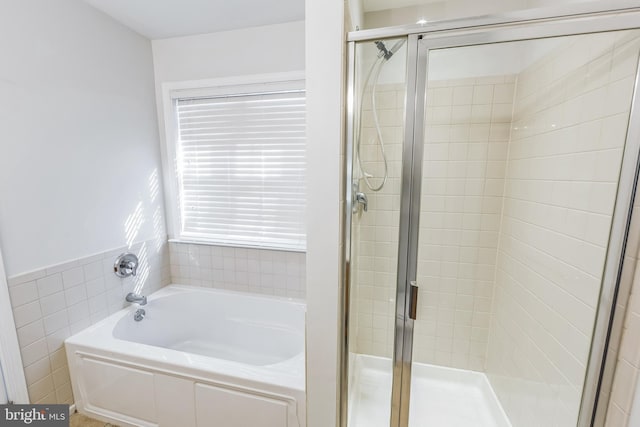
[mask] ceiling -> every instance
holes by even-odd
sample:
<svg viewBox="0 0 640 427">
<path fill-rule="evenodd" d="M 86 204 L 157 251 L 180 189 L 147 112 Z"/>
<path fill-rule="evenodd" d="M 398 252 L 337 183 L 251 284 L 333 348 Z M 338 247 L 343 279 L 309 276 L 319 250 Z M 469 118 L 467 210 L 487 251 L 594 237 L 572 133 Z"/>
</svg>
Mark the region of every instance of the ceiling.
<svg viewBox="0 0 640 427">
<path fill-rule="evenodd" d="M 158 39 L 215 32 L 295 21 L 304 20 L 304 0 L 83 0 L 87 3 L 102 11 L 142 35 L 150 39 Z"/>
</svg>

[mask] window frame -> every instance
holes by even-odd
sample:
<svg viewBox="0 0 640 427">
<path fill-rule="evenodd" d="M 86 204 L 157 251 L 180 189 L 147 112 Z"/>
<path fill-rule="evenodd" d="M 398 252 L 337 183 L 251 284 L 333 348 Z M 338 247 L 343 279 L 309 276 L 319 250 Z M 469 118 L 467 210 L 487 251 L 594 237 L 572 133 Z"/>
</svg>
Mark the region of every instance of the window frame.
<svg viewBox="0 0 640 427">
<path fill-rule="evenodd" d="M 167 230 L 169 242 L 190 243 L 215 246 L 221 246 L 275 250 L 290 252 L 306 252 L 306 249 L 282 247 L 258 244 L 253 245 L 182 237 L 179 177 L 177 171 L 177 151 L 178 121 L 176 105 L 177 99 L 246 94 L 256 94 L 262 92 L 273 92 L 291 90 L 305 90 L 305 74 L 301 71 L 279 73 L 254 75 L 247 76 L 163 83 L 161 88 L 162 102 L 162 113 L 159 118 L 165 122 L 160 126 L 165 129 L 161 134 L 161 150 Z"/>
</svg>

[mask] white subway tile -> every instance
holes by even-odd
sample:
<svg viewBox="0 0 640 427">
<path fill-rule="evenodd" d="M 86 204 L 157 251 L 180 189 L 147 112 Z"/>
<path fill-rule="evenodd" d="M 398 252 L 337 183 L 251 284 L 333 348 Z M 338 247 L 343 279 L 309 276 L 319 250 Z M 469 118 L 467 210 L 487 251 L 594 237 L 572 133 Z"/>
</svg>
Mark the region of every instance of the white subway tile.
<svg viewBox="0 0 640 427">
<path fill-rule="evenodd" d="M 472 99 L 473 104 L 491 104 L 493 101 L 493 95 L 494 85 L 478 85 L 474 86 L 473 95 L 473 101 Z"/>
<path fill-rule="evenodd" d="M 42 315 L 45 316 L 52 314 L 65 309 L 66 308 L 65 293 L 63 292 L 59 292 L 54 294 L 49 295 L 40 299 L 40 303 L 42 310 Z"/>
<path fill-rule="evenodd" d="M 84 282 L 84 272 L 82 267 L 76 267 L 62 272 L 62 276 L 64 287 L 65 289 L 76 286 Z"/>
<path fill-rule="evenodd" d="M 21 347 L 21 353 L 23 366 L 27 366 L 49 355 L 46 340 L 44 337 L 26 346 Z"/>
<path fill-rule="evenodd" d="M 16 328 L 19 328 L 42 318 L 42 313 L 40 307 L 40 303 L 36 301 L 14 308 L 13 313 Z"/>
<path fill-rule="evenodd" d="M 104 276 L 103 264 L 102 260 L 97 260 L 84 265 L 83 264 L 84 278 L 85 281 L 90 281 L 97 278 Z"/>
<path fill-rule="evenodd" d="M 68 326 L 65 326 L 46 336 L 48 349 L 50 354 L 52 354 L 62 349 L 63 349 L 64 340 L 70 336 L 71 334 L 70 330 Z"/>
<path fill-rule="evenodd" d="M 30 401 L 36 402 L 53 392 L 54 392 L 54 387 L 51 375 L 49 375 L 33 384 L 28 386 L 28 390 Z"/>
<path fill-rule="evenodd" d="M 70 383 L 69 371 L 66 365 L 52 372 L 52 377 L 54 384 L 55 388 L 58 389 Z"/>
<path fill-rule="evenodd" d="M 498 84 L 494 86 L 494 96 L 493 103 L 505 103 L 511 105 L 513 105 L 515 88 L 514 84 L 510 83 L 506 83 L 502 84 Z"/>
<path fill-rule="evenodd" d="M 42 320 L 38 320 L 17 329 L 17 333 L 19 342 L 21 349 L 41 339 L 45 336 L 43 324 Z"/>
<path fill-rule="evenodd" d="M 28 387 L 34 384 L 48 376 L 51 375 L 51 370 L 50 363 L 48 355 L 47 356 L 25 367 L 24 371 L 25 373 L 25 379 Z"/>
<path fill-rule="evenodd" d="M 9 277 L 7 281 L 9 287 L 28 282 L 36 280 L 42 278 L 46 276 L 46 269 L 42 269 L 15 276 Z"/>
<path fill-rule="evenodd" d="M 51 275 L 53 274 L 62 272 L 78 265 L 79 260 L 73 260 L 52 266 L 47 267 L 46 270 L 46 275 Z"/>
<path fill-rule="evenodd" d="M 91 326 L 91 318 L 89 317 L 70 324 L 69 329 L 71 334 L 75 334 L 85 329 L 90 326 Z"/>
<path fill-rule="evenodd" d="M 44 317 L 43 320 L 44 330 L 47 336 L 59 330 L 68 326 L 68 318 L 66 310 L 63 310 Z"/>
<path fill-rule="evenodd" d="M 52 370 L 56 370 L 64 366 L 67 366 L 67 360 L 66 353 L 64 347 L 50 353 L 50 357 L 51 365 Z"/>
<path fill-rule="evenodd" d="M 88 303 L 89 302 L 85 300 L 81 302 L 74 305 L 70 305 L 67 310 L 68 319 L 71 325 L 75 324 L 84 320 L 88 320 L 90 317 L 90 313 Z"/>
<path fill-rule="evenodd" d="M 85 285 L 88 299 L 97 296 L 95 295 L 103 294 L 106 290 L 105 281 L 103 276 L 99 276 L 94 279 L 88 279 Z"/>
<path fill-rule="evenodd" d="M 62 402 L 66 404 L 73 404 L 73 399 L 72 390 L 70 382 L 69 382 L 56 389 L 55 394 L 56 394 L 56 398 L 58 402 Z"/>
<path fill-rule="evenodd" d="M 67 306 L 71 306 L 80 302 L 81 301 L 87 301 L 87 295 L 85 287 L 83 284 L 74 287 L 69 288 L 64 291 L 66 303 Z"/>
<path fill-rule="evenodd" d="M 437 106 L 452 106 L 453 89 L 449 87 L 443 87 L 441 88 L 437 88 L 433 89 L 432 96 L 432 105 Z"/>
<path fill-rule="evenodd" d="M 452 105 L 469 105 L 472 103 L 473 91 L 473 86 L 458 86 L 453 88 Z"/>
<path fill-rule="evenodd" d="M 36 281 L 39 297 L 42 298 L 46 296 L 63 290 L 62 275 L 58 273 L 52 275 L 41 278 Z"/>
<path fill-rule="evenodd" d="M 21 305 L 35 301 L 38 299 L 38 295 L 36 283 L 35 281 L 32 281 L 20 284 L 19 284 L 9 288 L 9 292 L 12 306 L 17 307 Z"/>
</svg>

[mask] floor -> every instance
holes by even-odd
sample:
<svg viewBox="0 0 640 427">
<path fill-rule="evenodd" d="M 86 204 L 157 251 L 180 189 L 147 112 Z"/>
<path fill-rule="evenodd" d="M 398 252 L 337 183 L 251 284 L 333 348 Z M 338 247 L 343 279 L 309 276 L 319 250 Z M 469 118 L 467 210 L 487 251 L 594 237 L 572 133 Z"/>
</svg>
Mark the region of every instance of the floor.
<svg viewBox="0 0 640 427">
<path fill-rule="evenodd" d="M 90 418 L 78 413 L 76 413 L 71 416 L 70 421 L 70 427 L 117 427 L 117 426 Z"/>
<path fill-rule="evenodd" d="M 412 367 L 412 375 L 410 413 L 410 427 L 512 427 L 491 388 L 486 376 L 482 373 L 414 363 Z M 392 362 L 388 359 L 364 355 L 355 355 L 351 398 L 349 404 L 349 427 L 388 427 L 390 415 L 391 380 Z"/>
</svg>

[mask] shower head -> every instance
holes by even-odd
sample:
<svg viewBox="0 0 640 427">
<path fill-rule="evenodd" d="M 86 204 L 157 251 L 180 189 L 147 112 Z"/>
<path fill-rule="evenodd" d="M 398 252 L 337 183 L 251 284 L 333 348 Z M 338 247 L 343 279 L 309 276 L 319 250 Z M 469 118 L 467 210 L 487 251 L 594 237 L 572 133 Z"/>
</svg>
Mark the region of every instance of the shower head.
<svg viewBox="0 0 640 427">
<path fill-rule="evenodd" d="M 376 41 L 374 42 L 379 51 L 378 56 L 379 58 L 382 57 L 387 61 L 398 51 L 405 41 L 406 40 L 402 39 L 396 42 L 391 48 L 392 49 L 387 49 L 385 44 L 381 41 Z"/>
</svg>

